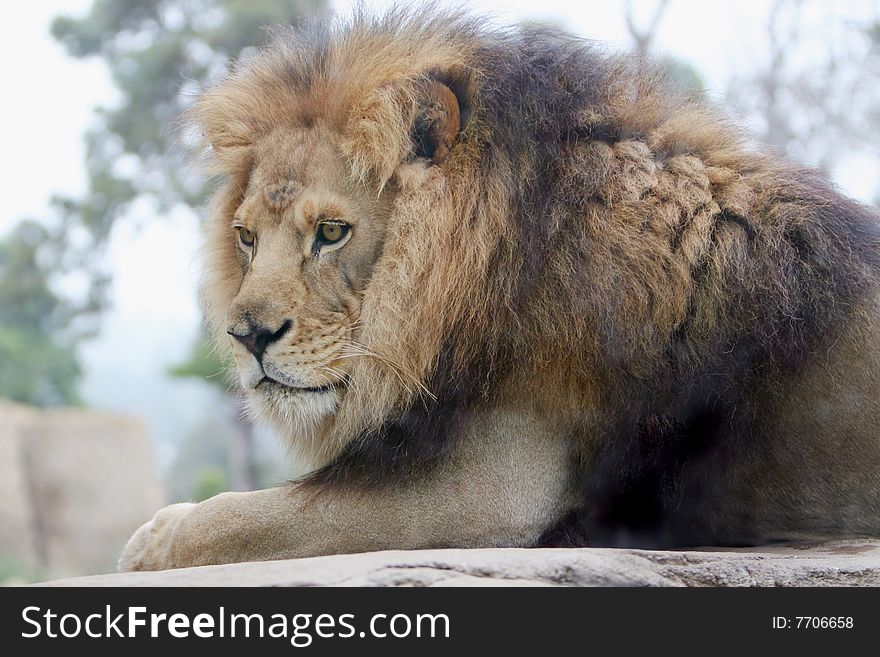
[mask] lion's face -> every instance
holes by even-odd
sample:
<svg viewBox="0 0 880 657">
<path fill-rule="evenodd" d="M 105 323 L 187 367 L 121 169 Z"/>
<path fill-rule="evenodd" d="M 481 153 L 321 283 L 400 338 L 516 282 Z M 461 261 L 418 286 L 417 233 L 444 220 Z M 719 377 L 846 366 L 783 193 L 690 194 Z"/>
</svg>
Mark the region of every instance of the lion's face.
<svg viewBox="0 0 880 657">
<path fill-rule="evenodd" d="M 469 116 L 473 91 L 461 65 L 462 50 L 444 39 L 427 49 L 431 59 L 398 66 L 407 53 L 404 41 L 399 57 L 382 50 L 391 67 L 375 67 L 373 58 L 363 56 L 370 43 L 348 42 L 331 57 L 313 60 L 282 45 L 248 60 L 200 96 L 190 113 L 203 140 L 208 169 L 223 177 L 209 204 L 204 247 L 205 268 L 200 291 L 207 324 L 220 348 L 231 353 L 237 380 L 253 418 L 266 421 L 305 463 L 327 463 L 346 443 L 419 397 L 433 395 L 424 381 L 436 362 L 444 335 L 463 305 L 455 301 L 469 284 L 454 262 L 483 262 L 491 252 L 479 227 L 463 230 L 452 178 L 466 176 L 468 157 L 459 136 Z M 450 248 L 463 251 L 450 258 Z"/>
<path fill-rule="evenodd" d="M 331 131 L 312 129 L 278 129 L 255 144 L 249 183 L 225 236 L 233 244 L 241 270 L 241 285 L 228 307 L 226 324 L 239 381 L 250 403 L 260 414 L 284 418 L 311 427 L 335 410 L 345 390 L 351 359 L 361 351 L 357 343 L 363 293 L 382 248 L 389 193 L 379 194 L 354 180 Z"/>
</svg>

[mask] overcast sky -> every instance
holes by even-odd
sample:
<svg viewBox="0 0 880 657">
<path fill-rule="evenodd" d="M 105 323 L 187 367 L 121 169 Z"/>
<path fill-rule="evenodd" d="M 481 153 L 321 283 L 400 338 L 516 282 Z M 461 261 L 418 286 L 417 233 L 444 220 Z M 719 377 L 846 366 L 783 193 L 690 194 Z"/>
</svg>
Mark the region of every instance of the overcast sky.
<svg viewBox="0 0 880 657">
<path fill-rule="evenodd" d="M 165 375 L 166 368 L 184 357 L 198 329 L 199 316 L 195 300 L 197 226 L 189 215 L 157 218 L 143 203 L 132 210 L 142 225 L 136 230 L 131 222 L 122 222 L 114 232 L 109 255 L 114 273 L 113 308 L 107 315 L 101 336 L 83 350 L 87 373 L 82 387 L 88 401 L 98 407 L 138 413 L 147 419 L 154 434 L 167 449 L 199 423 L 200 409 L 211 405 L 211 397 L 198 382 L 170 382 Z M 0 235 L 21 217 L 47 217 L 47 200 L 52 193 L 80 194 L 84 189 L 82 134 L 89 124 L 93 107 L 114 102 L 115 94 L 105 68 L 98 59 L 85 62 L 69 59 L 48 33 L 50 19 L 59 13 L 82 14 L 90 4 L 89 0 L 41 0 L 10 5 L 0 26 L 0 74 L 8 91 L 0 110 L 4 127 L 5 154 L 1 159 L 4 208 L 0 216 Z M 655 45 L 656 50 L 685 60 L 698 70 L 713 97 L 723 104 L 725 85 L 735 72 L 753 69 L 766 55 L 766 18 L 771 0 L 728 1 L 672 0 L 661 24 Z M 546 19 L 579 34 L 622 47 L 629 45 L 622 3 L 609 1 L 513 0 L 479 0 L 466 3 L 476 11 L 494 14 L 500 22 Z M 855 159 L 836 179 L 850 193 L 869 201 L 877 191 L 877 163 Z M 643 21 L 647 20 L 657 3 L 653 0 L 634 3 Z M 846 2 L 847 11 L 868 11 L 870 0 Z M 333 6 L 346 12 L 354 3 L 335 0 Z M 379 9 L 391 3 L 375 0 L 365 4 Z M 813 17 L 817 23 L 824 20 L 822 12 Z M 816 42 L 817 54 L 825 45 Z"/>
</svg>

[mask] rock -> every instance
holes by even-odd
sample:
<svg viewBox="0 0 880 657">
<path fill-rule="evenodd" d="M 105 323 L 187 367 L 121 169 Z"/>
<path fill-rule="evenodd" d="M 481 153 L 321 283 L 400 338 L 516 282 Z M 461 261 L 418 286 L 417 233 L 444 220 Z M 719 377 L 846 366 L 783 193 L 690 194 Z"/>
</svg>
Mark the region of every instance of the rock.
<svg viewBox="0 0 880 657">
<path fill-rule="evenodd" d="M 880 541 L 852 540 L 820 544 L 805 544 L 742 549 L 670 551 L 589 548 L 575 549 L 510 549 L 394 551 L 265 562 L 257 562 L 153 572 L 101 575 L 44 582 L 49 586 L 876 586 L 880 585 Z"/>
<path fill-rule="evenodd" d="M 6 427 L 0 435 L 0 506 L 4 515 L 0 524 L 0 548 L 6 556 L 26 565 L 35 565 L 42 571 L 57 576 L 106 571 L 114 567 L 120 551 L 133 531 L 165 504 L 164 490 L 155 470 L 152 443 L 143 424 L 125 416 L 77 408 L 40 410 L 3 402 L 0 406 L 0 426 Z"/>
<path fill-rule="evenodd" d="M 4 403 L 0 408 L 0 558 L 14 561 L 17 566 L 31 569 L 38 565 L 37 551 L 36 522 L 29 487 L 29 480 L 25 466 L 25 454 L 22 436 L 22 428 L 34 420 L 34 412 L 24 407 Z"/>
</svg>

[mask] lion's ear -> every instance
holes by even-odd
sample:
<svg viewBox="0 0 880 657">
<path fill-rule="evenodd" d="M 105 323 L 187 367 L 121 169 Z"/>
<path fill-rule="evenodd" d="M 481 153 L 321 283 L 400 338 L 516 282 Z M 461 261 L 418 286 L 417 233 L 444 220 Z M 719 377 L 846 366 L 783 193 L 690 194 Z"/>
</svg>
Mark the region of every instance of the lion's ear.
<svg viewBox="0 0 880 657">
<path fill-rule="evenodd" d="M 448 85 L 436 80 L 425 83 L 413 128 L 414 153 L 416 157 L 430 159 L 436 164 L 441 164 L 446 158 L 460 131 L 464 112 L 459 99 L 454 91 Z"/>
</svg>

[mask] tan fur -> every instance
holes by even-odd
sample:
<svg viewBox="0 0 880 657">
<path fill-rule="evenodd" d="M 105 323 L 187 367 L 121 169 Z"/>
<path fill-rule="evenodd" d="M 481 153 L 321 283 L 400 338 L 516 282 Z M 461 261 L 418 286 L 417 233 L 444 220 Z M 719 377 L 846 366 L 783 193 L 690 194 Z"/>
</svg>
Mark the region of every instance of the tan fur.
<svg viewBox="0 0 880 657">
<path fill-rule="evenodd" d="M 173 505 L 162 510 L 131 539 L 120 561 L 120 570 L 151 570 L 240 561 L 291 558 L 316 555 L 407 548 L 530 546 L 539 538 L 548 517 L 556 517 L 560 505 L 571 504 L 565 448 L 550 428 L 525 415 L 494 413 L 473 424 L 475 441 L 466 441 L 443 470 L 415 486 L 402 486 L 354 495 L 348 490 L 331 490 L 317 496 L 309 487 L 287 486 L 250 493 L 225 493 L 197 505 Z M 531 480 L 525 495 L 521 484 Z"/>
<path fill-rule="evenodd" d="M 850 428 L 854 449 L 832 455 L 820 445 L 842 431 L 856 392 L 828 373 L 853 360 L 865 365 L 858 403 L 879 395 L 875 358 L 863 357 L 879 325 L 872 307 L 878 291 L 876 216 L 837 195 L 819 178 L 753 148 L 706 104 L 675 93 L 651 67 L 624 57 L 597 55 L 557 35 L 493 31 L 466 17 L 426 11 L 362 17 L 309 32 L 279 31 L 275 41 L 200 96 L 191 114 L 204 133 L 207 166 L 223 180 L 209 208 L 203 306 L 220 348 L 233 354 L 244 392 L 255 415 L 269 421 L 326 483 L 308 480 L 287 489 L 223 496 L 193 507 L 174 507 L 141 529 L 123 555 L 120 567 L 136 569 L 372 549 L 440 545 L 528 545 L 579 505 L 601 518 L 602 496 L 627 492 L 627 477 L 663 477 L 688 470 L 672 488 L 684 497 L 667 506 L 699 530 L 682 540 L 749 541 L 806 534 L 880 532 L 880 518 L 868 511 L 880 502 L 880 414 L 872 401 L 860 426 Z M 375 455 L 395 422 L 416 432 L 429 425 L 442 435 L 386 449 L 413 454 L 411 462 L 391 466 Z M 351 241 L 326 257 L 309 252 L 318 226 L 328 216 L 351 224 Z M 239 334 L 256 321 L 271 333 L 290 327 L 257 361 L 228 331 Z M 797 409 L 817 404 L 816 394 L 836 401 L 827 413 L 793 437 Z M 337 386 L 320 394 L 261 389 L 259 378 L 272 372 L 298 386 Z M 696 430 L 718 439 L 711 456 L 684 453 Z M 257 235 L 252 256 L 237 245 L 236 222 Z M 358 475 L 370 485 L 347 485 L 348 470 L 370 462 L 377 472 Z M 783 463 L 798 440 L 806 457 L 791 470 Z M 504 89 L 536 60 L 521 89 Z M 849 504 L 845 521 L 829 519 L 835 504 Z M 432 149 L 419 157 L 418 130 Z"/>
</svg>

